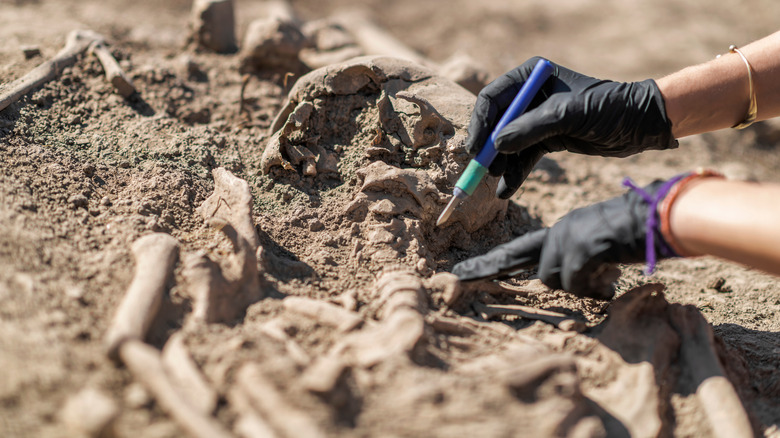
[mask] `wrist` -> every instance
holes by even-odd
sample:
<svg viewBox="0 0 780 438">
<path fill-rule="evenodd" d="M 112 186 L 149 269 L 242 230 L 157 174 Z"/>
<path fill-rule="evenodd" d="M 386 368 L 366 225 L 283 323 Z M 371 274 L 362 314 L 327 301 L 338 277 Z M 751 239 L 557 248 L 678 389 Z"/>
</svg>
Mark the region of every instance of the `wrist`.
<svg viewBox="0 0 780 438">
<path fill-rule="evenodd" d="M 670 189 L 668 193 L 658 205 L 656 213 L 659 219 L 658 224 L 658 231 L 665 242 L 678 256 L 685 257 L 690 257 L 704 255 L 686 246 L 684 241 L 675 234 L 673 224 L 674 207 L 679 199 L 684 198 L 687 193 L 708 178 L 725 178 L 721 173 L 706 169 L 697 169 L 696 171 L 689 174 L 678 180 Z"/>
</svg>

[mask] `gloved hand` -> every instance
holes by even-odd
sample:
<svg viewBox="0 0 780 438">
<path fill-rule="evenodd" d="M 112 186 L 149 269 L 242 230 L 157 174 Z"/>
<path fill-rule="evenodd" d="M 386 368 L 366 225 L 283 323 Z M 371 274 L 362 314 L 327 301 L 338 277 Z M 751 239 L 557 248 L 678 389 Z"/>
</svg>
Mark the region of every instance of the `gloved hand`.
<svg viewBox="0 0 780 438">
<path fill-rule="evenodd" d="M 506 276 L 519 268 L 529 268 L 538 264 L 538 276 L 543 283 L 554 289 L 562 289 L 575 295 L 604 299 L 610 299 L 614 294 L 614 282 L 620 274 L 608 269 L 618 263 L 632 263 L 646 261 L 646 222 L 649 214 L 657 214 L 637 191 L 629 191 L 624 195 L 570 212 L 552 227 L 528 233 L 512 241 L 497 247 L 485 254 L 458 263 L 451 271 L 463 281 Z M 659 235 L 653 240 L 655 253 L 658 258 L 667 257 L 674 255 Z M 654 197 L 659 190 L 668 190 L 669 185 L 662 181 L 657 181 L 644 188 L 646 193 Z"/>
<path fill-rule="evenodd" d="M 511 197 L 545 153 L 565 150 L 576 153 L 614 157 L 624 157 L 650 149 L 672 149 L 678 145 L 671 132 L 671 123 L 666 114 L 664 99 L 652 78 L 641 82 L 625 83 L 615 82 L 588 77 L 553 63 L 554 71 L 552 77 L 547 80 L 527 111 L 505 127 L 495 141 L 496 150 L 500 152 L 490 169 L 492 176 L 503 176 L 496 193 L 502 200 Z M 496 124 L 538 61 L 539 57 L 531 59 L 492 82 L 479 93 L 470 122 L 467 149 L 470 154 L 478 154 Z"/>
</svg>

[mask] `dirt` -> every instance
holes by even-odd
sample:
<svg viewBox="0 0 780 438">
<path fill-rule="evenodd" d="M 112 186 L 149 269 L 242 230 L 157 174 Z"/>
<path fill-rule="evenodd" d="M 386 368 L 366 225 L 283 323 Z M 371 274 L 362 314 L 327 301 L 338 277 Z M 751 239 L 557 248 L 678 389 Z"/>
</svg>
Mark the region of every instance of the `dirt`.
<svg viewBox="0 0 780 438">
<path fill-rule="evenodd" d="M 100 391 L 93 399 L 117 406 L 112 428 L 117 436 L 181 437 L 183 430 L 126 368 L 106 358 L 102 339 L 135 272 L 131 244 L 151 232 L 168 233 L 180 241 L 180 259 L 148 343 L 160 349 L 177 332 L 219 401 L 209 414 L 226 429 L 245 436 L 247 412 L 255 411 L 281 436 L 293 434 L 286 426 L 297 422 L 324 436 L 713 436 L 723 426 L 707 416 L 708 401 L 697 395 L 708 377 L 724 374 L 735 388 L 757 435 L 775 436 L 780 426 L 780 377 L 776 359 L 780 346 L 780 283 L 777 278 L 713 258 L 663 261 L 652 277 L 642 275 L 642 266 L 624 266 L 614 303 L 575 298 L 522 277 L 499 286 L 460 287 L 444 274 L 457 262 L 532 229 L 552 224 L 569 210 L 620 194 L 625 175 L 642 184 L 700 166 L 716 168 L 735 178 L 778 182 L 780 124 L 774 121 L 682 139 L 680 148 L 617 160 L 556 153 L 543 161 L 509 204 L 488 196 L 496 181 L 488 180 L 443 229 L 432 225 L 468 157 L 461 150 L 473 95 L 426 68 L 375 59 L 304 77 L 268 68 L 242 78 L 240 54 L 215 54 L 188 46 L 189 2 L 0 1 L 0 83 L 17 79 L 61 48 L 69 31 L 85 27 L 102 33 L 140 93 L 126 100 L 114 92 L 97 60 L 89 55 L 0 113 L 0 434 L 4 436 L 74 436 L 73 406 L 85 389 Z M 660 76 L 775 31 L 779 5 L 767 0 L 743 2 L 544 2 L 396 2 L 331 0 L 291 3 L 303 21 L 319 20 L 344 9 L 364 7 L 382 28 L 438 64 L 463 51 L 494 77 L 536 54 L 581 71 L 622 81 Z M 228 267 L 233 248 L 199 209 L 215 190 L 213 170 L 221 168 L 246 181 L 253 197 L 252 218 L 262 252 L 257 260 L 263 299 L 252 301 L 228 321 L 206 323 L 192 319 L 197 302 L 183 264 L 195 253 Z M 558 312 L 585 325 L 583 332 L 512 316 L 484 319 L 479 305 L 523 305 Z M 309 298 L 348 311 L 349 328 L 298 308 L 284 297 Z M 251 21 L 264 15 L 262 2 L 237 1 L 238 42 Z M 247 387 L 265 388 L 277 399 L 275 415 Z M 26 60 L 23 46 L 36 45 L 42 54 Z M 349 90 L 327 81 L 348 75 Z"/>
</svg>

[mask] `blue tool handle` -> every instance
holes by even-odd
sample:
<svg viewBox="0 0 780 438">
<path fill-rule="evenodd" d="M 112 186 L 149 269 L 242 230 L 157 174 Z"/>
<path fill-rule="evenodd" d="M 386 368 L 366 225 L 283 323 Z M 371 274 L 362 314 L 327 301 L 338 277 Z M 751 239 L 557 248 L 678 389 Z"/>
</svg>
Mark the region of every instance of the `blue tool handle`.
<svg viewBox="0 0 780 438">
<path fill-rule="evenodd" d="M 544 83 L 550 76 L 553 72 L 553 67 L 551 63 L 544 59 L 540 59 L 518 93 L 502 116 L 489 137 L 484 146 L 474 159 L 476 161 L 487 169 L 493 161 L 498 153 L 495 148 L 494 143 L 495 139 L 503 128 L 513 120 L 522 114 L 527 108 Z"/>
</svg>

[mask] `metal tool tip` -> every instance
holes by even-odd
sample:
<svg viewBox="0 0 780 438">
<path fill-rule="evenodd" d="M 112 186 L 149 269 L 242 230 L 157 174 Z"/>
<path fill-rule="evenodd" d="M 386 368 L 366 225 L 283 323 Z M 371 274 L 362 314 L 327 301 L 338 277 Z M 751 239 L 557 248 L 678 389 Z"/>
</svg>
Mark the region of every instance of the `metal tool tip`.
<svg viewBox="0 0 780 438">
<path fill-rule="evenodd" d="M 448 220 L 455 208 L 459 202 L 459 197 L 453 197 L 442 212 L 437 221 L 436 224 L 437 227 L 440 226 Z"/>
</svg>

